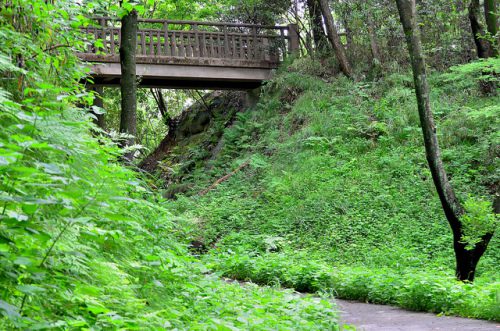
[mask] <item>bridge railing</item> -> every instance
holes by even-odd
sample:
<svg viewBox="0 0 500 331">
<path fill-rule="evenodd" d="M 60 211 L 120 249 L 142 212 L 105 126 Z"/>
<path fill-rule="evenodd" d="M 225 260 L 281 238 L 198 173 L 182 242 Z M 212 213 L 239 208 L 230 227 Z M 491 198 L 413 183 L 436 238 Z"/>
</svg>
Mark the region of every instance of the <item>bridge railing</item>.
<svg viewBox="0 0 500 331">
<path fill-rule="evenodd" d="M 298 35 L 296 25 L 282 26 L 270 26 L 250 24 L 166 20 L 150 19 L 139 19 L 136 54 L 138 63 L 159 63 L 170 62 L 174 59 L 210 60 L 208 62 L 218 62 L 222 65 L 238 65 L 245 66 L 251 63 L 265 66 L 274 67 L 291 53 L 297 50 L 299 46 Z M 79 54 L 82 59 L 91 61 L 116 62 L 119 54 L 120 41 L 120 21 L 109 17 L 95 17 L 92 24 L 82 29 L 96 42 L 90 43 L 85 53 Z"/>
</svg>

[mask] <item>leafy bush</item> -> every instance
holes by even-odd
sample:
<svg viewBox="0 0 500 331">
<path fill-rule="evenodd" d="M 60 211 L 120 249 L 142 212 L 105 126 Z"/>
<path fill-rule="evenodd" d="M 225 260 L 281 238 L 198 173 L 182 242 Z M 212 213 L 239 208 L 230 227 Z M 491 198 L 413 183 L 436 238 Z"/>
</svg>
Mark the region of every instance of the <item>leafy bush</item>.
<svg viewBox="0 0 500 331">
<path fill-rule="evenodd" d="M 454 273 L 454 259 L 451 234 L 434 187 L 425 157 L 411 74 L 392 74 L 375 82 L 353 82 L 339 77 L 330 81 L 313 76 L 320 73 L 316 65 L 307 65 L 307 59 L 301 59 L 289 68 L 284 68 L 266 87 L 256 108 L 246 112 L 224 134 L 224 148 L 211 164 L 214 169 L 234 169 L 233 162 L 257 155 L 264 160 L 258 167 L 251 165 L 203 197 L 186 197 L 170 204 L 178 213 L 196 220 L 190 235 L 216 247 L 224 247 L 233 250 L 235 266 L 230 268 L 233 276 L 267 284 L 280 284 L 309 291 L 321 290 L 319 279 L 331 279 L 331 265 L 341 265 L 334 289 L 340 292 L 342 282 L 350 284 L 342 296 L 396 304 L 420 310 L 439 311 L 493 319 L 498 313 L 491 300 L 497 284 L 500 255 L 498 236 L 494 236 L 485 255 L 479 263 L 475 287 L 457 285 L 451 280 Z M 482 77 L 480 71 L 468 72 L 476 63 L 445 73 L 433 73 L 430 77 L 432 88 L 431 100 L 435 115 L 445 166 L 461 201 L 479 201 L 470 213 L 471 221 L 495 228 L 496 217 L 487 212 L 499 183 L 498 133 L 498 95 L 483 96 L 475 78 Z M 265 238 L 281 238 L 278 254 L 268 256 L 264 268 Z M 189 179 L 201 186 L 208 186 L 218 175 L 214 170 Z M 484 314 L 472 307 L 475 299 L 485 300 Z M 225 270 L 226 258 L 213 260 L 215 269 Z M 303 261 L 288 252 L 305 250 Z M 458 78 L 456 70 L 467 72 L 468 79 Z M 419 292 L 418 284 L 427 279 L 424 292 Z M 426 299 L 426 292 L 431 294 L 433 302 Z M 382 273 L 388 274 L 388 281 L 384 280 Z M 418 274 L 415 279 L 405 273 Z"/>
<path fill-rule="evenodd" d="M 189 256 L 184 240 L 187 223 L 184 219 L 174 217 L 164 205 L 162 198 L 149 190 L 146 181 L 120 163 L 121 152 L 113 142 L 101 135 L 91 123 L 92 118 L 87 109 L 77 108 L 75 104 L 88 104 L 93 98 L 79 83 L 84 74 L 71 48 L 51 47 L 52 43 L 79 45 L 79 23 L 77 19 L 80 7 L 63 2 L 29 1 L 19 0 L 9 2 L 17 7 L 15 12 L 12 7 L 2 8 L 0 15 L 0 72 L 3 78 L 0 82 L 0 330 L 24 329 L 147 330 L 173 329 L 196 330 L 228 330 L 241 329 L 264 330 L 337 330 L 335 306 L 324 300 L 298 297 L 287 291 L 230 284 L 210 275 L 203 265 Z M 30 23 L 33 30 L 19 31 L 12 24 L 12 17 L 20 12 L 23 16 L 22 22 Z M 17 66 L 20 56 L 25 63 L 22 67 Z"/>
<path fill-rule="evenodd" d="M 338 298 L 376 303 L 396 305 L 412 310 L 439 313 L 494 320 L 500 320 L 500 309 L 498 305 L 498 298 L 500 282 L 468 284 L 456 281 L 453 277 L 442 273 L 426 271 L 413 268 L 406 268 L 399 270 L 392 268 L 370 268 L 361 266 L 335 265 L 330 264 L 317 257 L 311 259 L 311 252 L 299 252 L 265 253 L 258 255 L 241 250 L 235 251 L 223 246 L 205 257 L 210 266 L 221 275 L 244 281 L 249 281 L 265 285 L 279 285 L 304 292 L 327 293 Z"/>
</svg>

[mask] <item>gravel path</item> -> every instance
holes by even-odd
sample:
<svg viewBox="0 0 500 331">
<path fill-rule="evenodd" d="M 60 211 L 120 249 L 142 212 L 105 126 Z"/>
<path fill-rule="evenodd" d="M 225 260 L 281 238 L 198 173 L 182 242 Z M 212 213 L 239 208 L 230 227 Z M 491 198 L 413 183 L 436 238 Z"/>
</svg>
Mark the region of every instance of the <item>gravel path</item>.
<svg viewBox="0 0 500 331">
<path fill-rule="evenodd" d="M 336 300 L 340 313 L 341 324 L 346 325 L 355 326 L 357 331 L 428 331 L 432 330 L 451 331 L 500 331 L 500 324 L 486 321 L 455 317 L 437 316 L 433 314 L 407 311 L 396 307 L 381 305 L 370 304 L 340 300 Z"/>
</svg>

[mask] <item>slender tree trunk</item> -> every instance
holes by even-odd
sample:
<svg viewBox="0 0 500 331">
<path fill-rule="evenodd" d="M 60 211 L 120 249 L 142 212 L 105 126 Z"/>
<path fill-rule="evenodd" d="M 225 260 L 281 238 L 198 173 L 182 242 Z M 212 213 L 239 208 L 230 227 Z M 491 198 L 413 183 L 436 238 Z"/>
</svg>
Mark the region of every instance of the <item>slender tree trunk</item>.
<svg viewBox="0 0 500 331">
<path fill-rule="evenodd" d="M 328 36 L 332 45 L 334 49 L 335 54 L 339 62 L 342 71 L 346 76 L 351 78 L 353 77 L 353 73 L 344 48 L 342 44 L 334 22 L 333 16 L 327 0 L 318 0 L 321 6 L 321 10 L 324 18 L 328 33 Z"/>
<path fill-rule="evenodd" d="M 151 88 L 150 90 L 155 100 L 159 110 L 162 116 L 164 123 L 168 124 L 170 118 L 168 114 L 168 108 L 167 103 L 164 97 L 161 89 L 157 88 Z"/>
<path fill-rule="evenodd" d="M 436 189 L 438 194 L 446 217 L 452 230 L 456 262 L 456 275 L 459 280 L 473 281 L 477 263 L 486 249 L 492 234 L 486 234 L 479 243 L 471 250 L 466 249 L 465 244 L 461 242 L 463 234 L 463 228 L 460 218 L 464 213 L 463 208 L 459 202 L 449 181 L 442 162 L 433 116 L 431 111 L 425 61 L 423 54 L 419 29 L 417 24 L 415 0 L 396 0 L 411 59 L 420 120 L 422 128 L 427 159 Z"/>
<path fill-rule="evenodd" d="M 136 73 L 136 55 L 137 33 L 138 24 L 137 22 L 138 16 L 137 11 L 133 10 L 122 18 L 121 39 L 120 55 L 121 73 L 121 79 L 120 83 L 121 91 L 121 109 L 120 132 L 135 136 L 136 134 L 137 86 Z M 134 144 L 135 138 L 131 137 L 123 145 L 129 146 Z M 125 157 L 130 160 L 131 154 Z"/>
<path fill-rule="evenodd" d="M 471 0 L 468 10 L 468 15 L 471 26 L 474 41 L 477 50 L 477 54 L 479 58 L 487 58 L 490 56 L 491 50 L 490 51 L 491 46 L 489 42 L 481 37 L 485 35 L 484 29 L 480 22 L 480 0 Z"/>
<path fill-rule="evenodd" d="M 376 36 L 374 23 L 372 18 L 372 14 L 368 12 L 367 15 L 367 28 L 369 36 L 370 42 L 371 51 L 374 65 L 379 66 L 381 63 L 381 59 L 379 47 L 377 42 L 377 38 Z"/>
<path fill-rule="evenodd" d="M 342 19 L 342 23 L 344 27 L 345 31 L 346 43 L 347 52 L 352 56 L 354 49 L 354 43 L 353 32 L 351 28 L 350 27 L 348 17 L 343 17 Z"/>
<path fill-rule="evenodd" d="M 491 51 L 490 55 L 494 57 L 498 56 L 498 40 L 497 34 L 498 30 L 497 9 L 497 5 L 496 0 L 484 0 L 484 5 L 485 17 L 487 26 L 487 30 L 490 34 L 494 40 L 490 45 L 491 47 Z"/>
<path fill-rule="evenodd" d="M 317 50 L 323 51 L 327 44 L 327 40 L 323 25 L 322 12 L 319 4 L 317 0 L 307 0 L 307 4 L 309 13 L 312 30 L 313 39 Z"/>
</svg>

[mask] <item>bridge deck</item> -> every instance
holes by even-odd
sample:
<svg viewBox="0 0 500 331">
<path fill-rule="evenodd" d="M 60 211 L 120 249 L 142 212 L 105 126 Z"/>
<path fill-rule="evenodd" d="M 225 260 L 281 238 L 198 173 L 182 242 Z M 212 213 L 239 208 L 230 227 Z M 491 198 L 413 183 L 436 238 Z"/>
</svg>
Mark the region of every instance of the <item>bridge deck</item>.
<svg viewBox="0 0 500 331">
<path fill-rule="evenodd" d="M 295 25 L 283 26 L 268 26 L 245 24 L 140 19 L 137 40 L 137 74 L 140 78 L 140 85 L 146 87 L 185 88 L 212 88 L 247 89 L 257 87 L 265 80 L 270 78 L 272 70 L 290 53 L 298 49 L 298 33 Z M 120 21 L 110 18 L 100 17 L 93 19 L 99 24 L 93 24 L 83 28 L 89 37 L 88 49 L 77 55 L 83 60 L 92 63 L 91 74 L 95 85 L 118 85 L 121 74 L 119 57 L 120 37 Z"/>
</svg>

